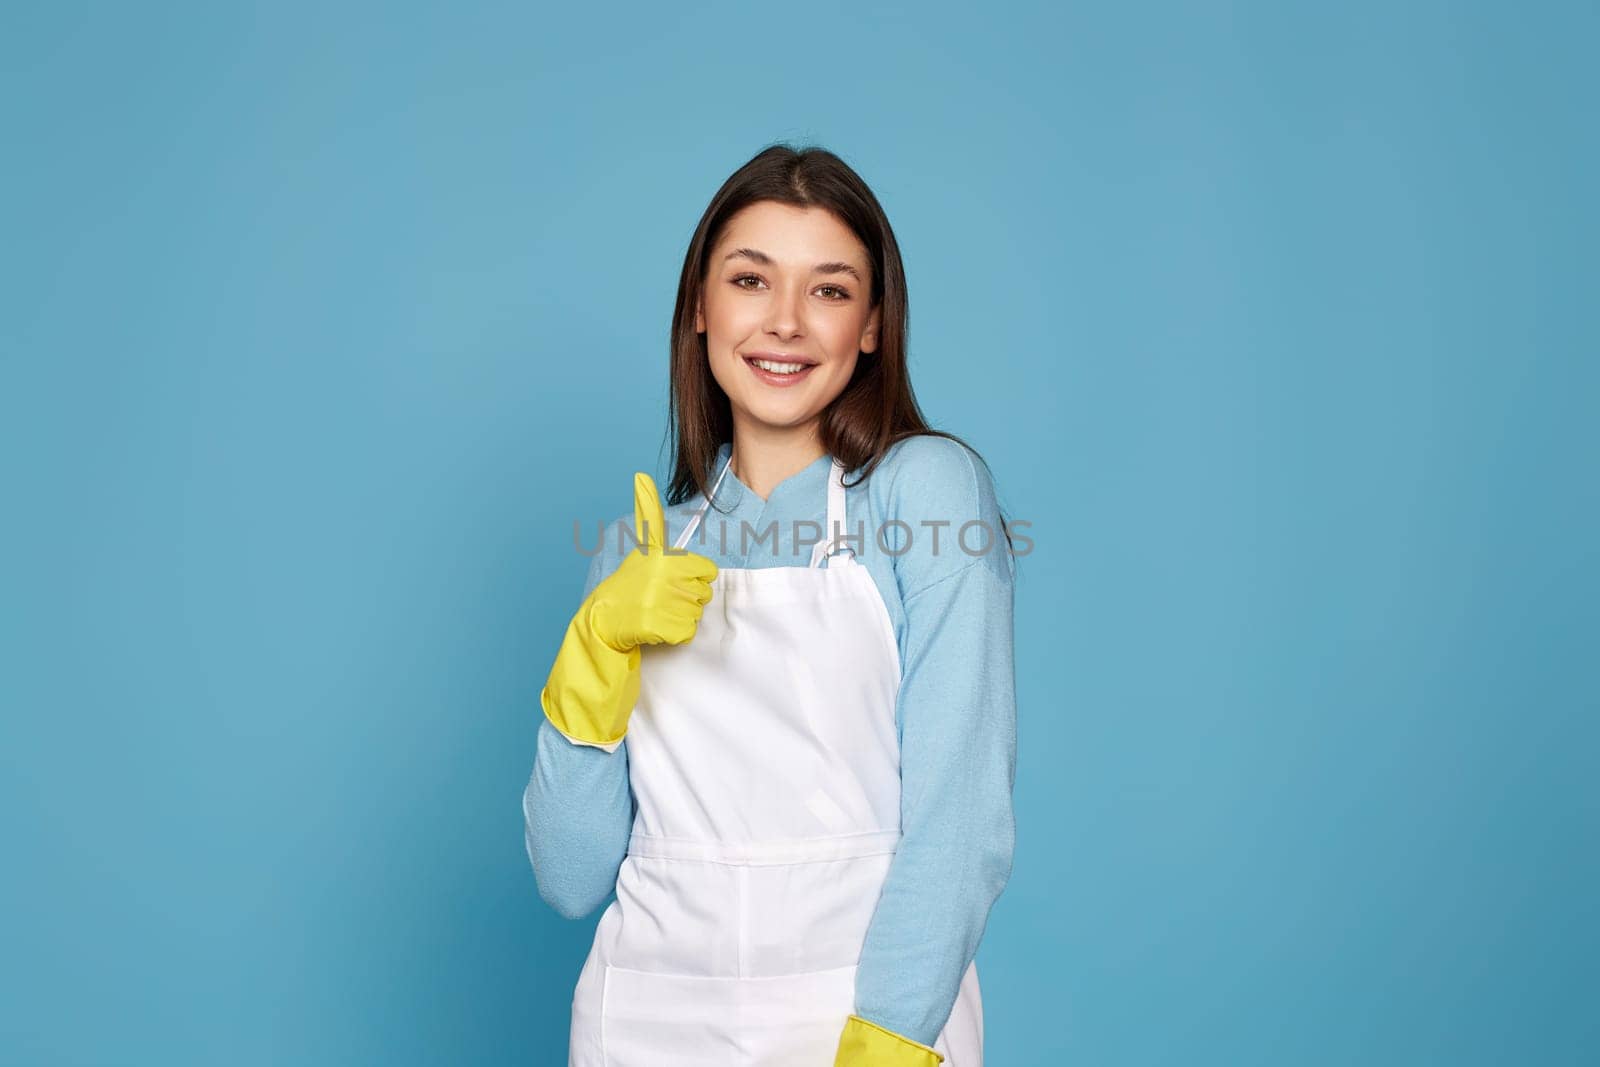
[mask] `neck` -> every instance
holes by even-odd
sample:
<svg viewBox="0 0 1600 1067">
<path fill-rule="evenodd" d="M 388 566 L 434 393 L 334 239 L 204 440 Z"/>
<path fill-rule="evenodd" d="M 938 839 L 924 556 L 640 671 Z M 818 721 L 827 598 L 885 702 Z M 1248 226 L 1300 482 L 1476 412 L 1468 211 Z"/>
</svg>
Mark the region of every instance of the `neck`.
<svg viewBox="0 0 1600 1067">
<path fill-rule="evenodd" d="M 826 453 L 817 433 L 817 423 L 811 423 L 804 427 L 775 429 L 735 427 L 730 466 L 733 474 L 746 486 L 763 500 L 767 500 L 773 489 L 784 480 L 809 466 Z"/>
</svg>

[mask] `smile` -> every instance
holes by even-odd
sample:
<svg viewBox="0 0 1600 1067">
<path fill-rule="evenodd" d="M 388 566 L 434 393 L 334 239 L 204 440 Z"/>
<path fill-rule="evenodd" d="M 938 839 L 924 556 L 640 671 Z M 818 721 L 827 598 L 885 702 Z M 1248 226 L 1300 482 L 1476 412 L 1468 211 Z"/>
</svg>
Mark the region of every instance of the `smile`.
<svg viewBox="0 0 1600 1067">
<path fill-rule="evenodd" d="M 780 387 L 792 386 L 807 377 L 815 365 L 801 362 L 790 362 L 747 356 L 742 358 L 757 378 L 768 384 Z"/>
</svg>

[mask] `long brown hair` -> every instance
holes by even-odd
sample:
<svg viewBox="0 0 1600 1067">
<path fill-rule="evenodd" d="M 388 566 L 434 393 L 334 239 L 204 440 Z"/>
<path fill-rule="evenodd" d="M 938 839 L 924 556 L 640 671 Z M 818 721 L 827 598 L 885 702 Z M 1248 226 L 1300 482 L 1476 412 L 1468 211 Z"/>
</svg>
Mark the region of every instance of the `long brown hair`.
<svg viewBox="0 0 1600 1067">
<path fill-rule="evenodd" d="M 890 223 L 877 198 L 858 174 L 837 155 L 819 146 L 797 148 L 779 142 L 765 148 L 726 179 L 705 210 L 686 251 L 672 325 L 669 441 L 677 459 L 665 497 L 672 505 L 709 492 L 710 468 L 722 443 L 733 440 L 732 404 L 711 373 L 705 337 L 695 330 L 696 309 L 706 280 L 709 256 L 728 221 L 740 210 L 760 200 L 828 210 L 853 232 L 865 247 L 870 260 L 871 306 L 881 306 L 877 351 L 861 354 L 850 382 L 822 414 L 819 434 L 823 447 L 849 470 L 864 468 L 855 485 L 869 477 L 895 442 L 916 435 L 938 435 L 959 442 L 987 465 L 978 452 L 956 435 L 931 428 L 919 409 L 907 371 L 908 295 L 901 253 Z M 1002 529 L 1009 545 L 1011 536 L 1002 512 Z"/>
</svg>

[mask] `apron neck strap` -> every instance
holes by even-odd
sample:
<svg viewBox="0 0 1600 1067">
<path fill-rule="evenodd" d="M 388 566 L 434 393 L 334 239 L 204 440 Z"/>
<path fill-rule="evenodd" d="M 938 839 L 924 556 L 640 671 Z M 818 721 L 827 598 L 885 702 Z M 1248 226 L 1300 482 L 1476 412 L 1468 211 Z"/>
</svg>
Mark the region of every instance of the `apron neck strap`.
<svg viewBox="0 0 1600 1067">
<path fill-rule="evenodd" d="M 674 543 L 674 548 L 681 549 L 685 547 L 706 513 L 730 467 L 732 454 L 730 449 L 730 454 L 724 462 L 720 471 L 703 503 L 696 511 L 689 522 Z"/>
<path fill-rule="evenodd" d="M 827 517 L 823 538 L 813 549 L 810 567 L 822 566 L 822 561 L 842 551 L 849 552 L 852 562 L 856 552 L 849 545 L 840 543 L 848 534 L 846 515 L 846 495 L 842 480 L 845 472 L 841 462 L 835 457 L 832 461 L 829 479 Z"/>
</svg>

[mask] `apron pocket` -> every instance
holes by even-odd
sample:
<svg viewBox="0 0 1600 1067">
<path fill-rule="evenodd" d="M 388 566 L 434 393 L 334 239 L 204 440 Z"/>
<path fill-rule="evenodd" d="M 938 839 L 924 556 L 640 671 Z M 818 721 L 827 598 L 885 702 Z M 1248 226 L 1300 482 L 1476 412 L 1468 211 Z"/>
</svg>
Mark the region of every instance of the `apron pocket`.
<svg viewBox="0 0 1600 1067">
<path fill-rule="evenodd" d="M 845 1021 L 853 1009 L 855 966 L 776 977 L 736 978 L 671 975 L 606 966 L 601 1028 L 606 1067 L 831 1067 Z"/>
</svg>

